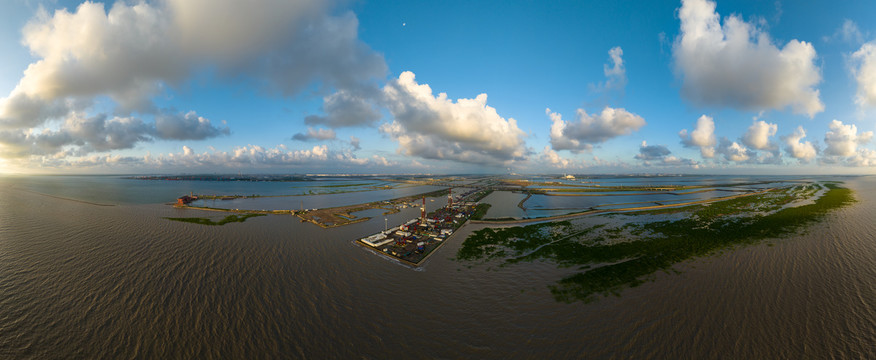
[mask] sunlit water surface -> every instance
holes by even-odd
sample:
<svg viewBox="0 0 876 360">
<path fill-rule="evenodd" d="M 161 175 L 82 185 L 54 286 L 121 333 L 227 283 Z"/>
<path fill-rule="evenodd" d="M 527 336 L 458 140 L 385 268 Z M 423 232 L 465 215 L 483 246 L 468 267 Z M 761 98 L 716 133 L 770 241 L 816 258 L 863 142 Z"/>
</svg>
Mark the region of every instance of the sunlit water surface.
<svg viewBox="0 0 876 360">
<path fill-rule="evenodd" d="M 161 204 L 189 191 L 185 186 L 156 183 L 150 196 L 150 185 L 100 177 L 100 190 L 74 182 L 53 193 L 44 186 L 39 192 L 114 206 L 101 206 L 37 194 L 28 178 L 0 178 L 0 358 L 266 358 L 289 357 L 328 358 L 728 358 L 873 358 L 876 354 L 876 177 L 847 178 L 860 202 L 834 213 L 802 234 L 678 265 L 681 275 L 658 273 L 655 281 L 588 304 L 555 302 L 547 287 L 570 271 L 545 262 L 501 267 L 483 265 L 470 268 L 451 259 L 465 235 L 480 227 L 468 225 L 417 272 L 353 245 L 353 239 L 384 229 L 382 217 L 347 227 L 323 229 L 288 216 L 266 216 L 218 227 L 168 221 L 161 217 L 190 216 L 222 217 L 216 213 L 177 209 Z M 417 215 L 411 208 L 387 218 L 391 226 Z M 129 191 L 136 191 L 138 200 L 127 200 Z"/>
</svg>

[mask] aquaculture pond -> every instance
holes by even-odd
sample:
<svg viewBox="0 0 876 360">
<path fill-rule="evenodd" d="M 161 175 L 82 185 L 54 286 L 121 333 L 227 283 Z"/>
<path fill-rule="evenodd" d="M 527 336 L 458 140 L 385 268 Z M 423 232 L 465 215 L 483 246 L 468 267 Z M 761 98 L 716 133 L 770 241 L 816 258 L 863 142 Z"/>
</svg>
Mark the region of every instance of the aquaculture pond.
<svg viewBox="0 0 876 360">
<path fill-rule="evenodd" d="M 525 179 L 532 182 L 528 188 L 532 189 L 545 188 L 554 188 L 561 186 L 576 188 L 590 188 L 594 189 L 620 187 L 649 187 L 672 186 L 704 186 L 708 187 L 726 185 L 734 186 L 745 185 L 753 185 L 759 183 L 773 183 L 807 181 L 812 181 L 811 177 L 804 178 L 789 176 L 722 176 L 718 175 L 698 176 L 611 176 L 604 175 L 600 176 L 584 176 L 573 179 L 536 177 Z"/>
<path fill-rule="evenodd" d="M 700 205 L 612 215 L 622 221 L 594 225 L 590 222 L 548 222 L 521 227 L 479 230 L 468 237 L 458 251 L 456 259 L 471 264 L 477 264 L 498 262 L 498 266 L 511 266 L 518 262 L 548 261 L 560 266 L 578 269 L 549 287 L 557 301 L 592 301 L 597 294 L 618 294 L 623 288 L 637 286 L 650 279 L 652 274 L 659 270 L 670 271 L 676 263 L 695 257 L 704 256 L 729 247 L 749 244 L 798 232 L 830 212 L 855 202 L 852 191 L 834 183 L 824 183 L 827 192 L 820 192 L 816 187 L 807 185 L 777 189 L 770 192 Z M 669 220 L 659 215 L 683 212 L 688 216 Z M 812 202 L 798 206 L 788 206 L 808 199 Z"/>
<path fill-rule="evenodd" d="M 504 191 L 495 191 L 483 198 L 480 202 L 492 205 L 484 217 L 486 219 L 509 218 L 521 218 L 526 216 L 526 212 L 517 205 L 523 200 L 526 199 L 527 195 L 523 193 Z"/>
</svg>

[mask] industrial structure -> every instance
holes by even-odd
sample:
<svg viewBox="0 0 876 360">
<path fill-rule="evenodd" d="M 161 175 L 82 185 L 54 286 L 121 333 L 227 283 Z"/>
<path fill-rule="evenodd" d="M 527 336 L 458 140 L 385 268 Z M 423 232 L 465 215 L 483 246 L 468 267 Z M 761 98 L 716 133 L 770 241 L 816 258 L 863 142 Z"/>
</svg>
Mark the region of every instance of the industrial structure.
<svg viewBox="0 0 876 360">
<path fill-rule="evenodd" d="M 425 196 L 422 198 L 421 213 L 419 218 L 412 219 L 396 227 L 387 228 L 383 231 L 358 240 L 359 243 L 376 252 L 414 266 L 418 265 L 424 260 L 460 227 L 464 224 L 473 213 L 477 204 L 473 202 L 454 201 L 453 194 L 451 188 L 447 205 L 427 214 Z M 465 197 L 474 191 L 461 195 Z"/>
</svg>

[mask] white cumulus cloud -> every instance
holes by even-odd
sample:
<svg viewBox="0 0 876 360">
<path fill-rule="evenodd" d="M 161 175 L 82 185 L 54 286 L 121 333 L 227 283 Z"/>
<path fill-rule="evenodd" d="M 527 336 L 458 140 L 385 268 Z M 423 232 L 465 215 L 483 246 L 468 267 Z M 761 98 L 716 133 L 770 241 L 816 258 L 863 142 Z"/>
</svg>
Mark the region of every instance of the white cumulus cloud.
<svg viewBox="0 0 876 360">
<path fill-rule="evenodd" d="M 430 86 L 426 84 L 417 84 L 413 72 L 403 72 L 398 78 L 387 83 L 384 89 L 384 102 L 395 121 L 381 125 L 380 130 L 399 143 L 399 152 L 406 155 L 430 159 L 443 159 L 478 164 L 497 164 L 524 159 L 528 152 L 524 143 L 525 132 L 518 128 L 516 120 L 502 118 L 494 108 L 487 105 L 487 94 L 481 94 L 473 99 L 449 99 L 444 92 L 434 96 Z"/>
<path fill-rule="evenodd" d="M 869 149 L 860 149 L 856 155 L 849 161 L 848 165 L 852 166 L 861 167 L 872 167 L 876 166 L 876 151 Z"/>
<path fill-rule="evenodd" d="M 852 72 L 857 84 L 857 89 L 855 102 L 860 106 L 872 106 L 876 105 L 876 42 L 869 42 L 862 45 L 860 49 L 853 53 L 851 57 L 853 64 Z"/>
<path fill-rule="evenodd" d="M 164 0 L 153 2 L 116 2 L 107 9 L 103 3 L 84 2 L 71 11 L 63 9 L 50 13 L 42 10 L 22 29 L 22 43 L 36 59 L 25 70 L 17 85 L 0 102 L 0 129 L 7 130 L 6 139 L 41 136 L 44 129 L 58 129 L 69 137 L 65 153 L 129 147 L 131 138 L 146 141 L 153 138 L 177 140 L 196 140 L 230 133 L 227 127 L 219 128 L 191 112 L 184 115 L 168 114 L 152 102 L 207 68 L 220 80 L 246 80 L 263 90 L 289 96 L 302 92 L 306 88 L 321 94 L 334 90 L 337 94 L 324 98 L 326 116 L 312 123 L 334 126 L 356 123 L 371 124 L 380 117 L 375 110 L 359 105 L 356 115 L 335 110 L 345 104 L 360 104 L 361 98 L 380 91 L 373 81 L 383 79 L 387 70 L 383 57 L 358 39 L 358 20 L 353 13 L 336 11 L 331 0 L 256 0 L 244 2 L 233 0 Z M 132 132 L 129 138 L 100 141 L 89 137 L 75 138 L 84 133 L 64 130 L 65 122 L 83 117 L 96 118 L 94 106 L 96 99 L 101 99 L 101 111 L 142 122 L 145 130 Z M 86 149 L 70 149 L 83 144 L 91 144 Z M 115 117 L 105 123 L 116 127 Z M 18 151 L 24 148 L 18 144 L 13 145 Z"/>
<path fill-rule="evenodd" d="M 793 112 L 805 114 L 811 117 L 825 109 L 816 87 L 821 81 L 820 69 L 815 62 L 817 55 L 813 46 L 806 41 L 792 40 L 780 48 L 774 45 L 768 33 L 754 23 L 750 23 L 735 15 L 726 16 L 722 24 L 720 16 L 716 11 L 716 3 L 708 0 L 683 0 L 678 14 L 681 21 L 680 33 L 673 47 L 676 73 L 682 78 L 682 94 L 696 104 L 710 106 L 721 106 L 752 110 L 779 109 L 790 107 Z"/>
<path fill-rule="evenodd" d="M 777 125 L 760 120 L 753 123 L 743 137 L 742 140 L 744 144 L 754 149 L 763 150 L 774 148 L 774 145 L 770 143 L 770 138 L 776 134 L 777 130 Z"/>
<path fill-rule="evenodd" d="M 806 162 L 810 161 L 816 157 L 817 151 L 814 145 L 809 141 L 802 142 L 802 139 L 806 137 L 806 133 L 802 126 L 798 126 L 796 130 L 791 134 L 783 138 L 787 147 L 785 149 L 788 154 L 802 162 Z"/>
<path fill-rule="evenodd" d="M 612 91 L 623 91 L 623 90 L 627 83 L 626 70 L 623 59 L 623 51 L 621 47 L 617 46 L 608 51 L 610 63 L 604 64 L 603 68 L 604 74 L 607 79 L 604 83 L 600 83 L 597 85 L 590 84 L 592 90 L 599 92 Z"/>
<path fill-rule="evenodd" d="M 847 157 L 854 156 L 857 152 L 858 146 L 869 142 L 873 137 L 873 131 L 868 131 L 858 134 L 858 130 L 856 125 L 852 124 L 847 125 L 837 120 L 832 120 L 829 126 L 830 131 L 826 132 L 824 140 L 826 145 L 825 154 L 831 156 Z"/>
<path fill-rule="evenodd" d="M 695 168 L 695 169 L 700 167 L 699 163 L 694 160 L 686 158 L 679 158 L 675 156 L 669 155 L 660 159 L 660 165 L 667 166 L 673 166 L 677 167 L 684 166 Z"/>
<path fill-rule="evenodd" d="M 46 156 L 84 156 L 94 152 L 101 152 L 134 148 L 139 143 L 152 141 L 156 139 L 167 140 L 200 140 L 229 134 L 229 129 L 214 126 L 211 121 L 192 112 L 186 114 L 168 113 L 163 112 L 157 115 L 155 123 L 145 122 L 136 117 L 111 117 L 105 114 L 90 116 L 75 112 L 70 114 L 54 129 L 21 129 L 0 131 L 0 157 L 10 157 L 19 158 L 34 156 L 38 162 Z"/>
<path fill-rule="evenodd" d="M 557 152 L 550 148 L 550 146 L 545 146 L 541 156 L 541 160 L 555 167 L 560 168 L 568 168 L 573 162 L 569 159 L 561 157 Z"/>
<path fill-rule="evenodd" d="M 745 162 L 751 159 L 751 151 L 743 145 L 725 138 L 722 138 L 717 149 L 718 153 L 724 156 L 725 160 L 737 162 Z"/>
<path fill-rule="evenodd" d="M 162 139 L 189 140 L 199 140 L 216 137 L 222 135 L 229 135 L 230 131 L 227 127 L 221 128 L 214 126 L 209 119 L 197 115 L 193 110 L 185 114 L 171 113 L 164 113 L 158 114 L 155 118 L 155 128 L 157 136 Z"/>
<path fill-rule="evenodd" d="M 718 143 L 714 133 L 715 129 L 714 119 L 706 115 L 702 115 L 697 121 L 695 129 L 689 133 L 685 128 L 678 133 L 682 140 L 681 143 L 686 147 L 696 147 L 700 149 L 702 158 L 713 158 L 715 155 L 715 145 Z"/>
<path fill-rule="evenodd" d="M 325 170 L 354 169 L 377 166 L 382 167 L 389 167 L 396 164 L 382 157 L 376 155 L 370 158 L 358 158 L 349 151 L 339 151 L 333 150 L 324 145 L 317 145 L 308 149 L 290 150 L 282 145 L 272 148 L 267 148 L 255 145 L 238 146 L 229 151 L 222 151 L 216 150 L 197 153 L 187 146 L 183 146 L 183 152 L 177 153 L 161 154 L 157 156 L 148 156 L 142 159 L 144 165 L 168 168 L 211 169 L 234 169 L 242 167 L 253 168 L 285 167 L 294 168 L 304 167 L 309 168 L 317 168 Z"/>
<path fill-rule="evenodd" d="M 573 121 L 564 121 L 559 113 L 552 113 L 549 108 L 545 110 L 552 122 L 550 130 L 550 142 L 554 150 L 568 150 L 576 153 L 592 150 L 594 144 L 601 143 L 616 137 L 629 134 L 637 130 L 646 124 L 645 120 L 640 116 L 629 112 L 622 108 L 613 108 L 607 107 L 599 114 L 588 114 L 582 109 L 577 109 L 577 119 Z"/>
</svg>

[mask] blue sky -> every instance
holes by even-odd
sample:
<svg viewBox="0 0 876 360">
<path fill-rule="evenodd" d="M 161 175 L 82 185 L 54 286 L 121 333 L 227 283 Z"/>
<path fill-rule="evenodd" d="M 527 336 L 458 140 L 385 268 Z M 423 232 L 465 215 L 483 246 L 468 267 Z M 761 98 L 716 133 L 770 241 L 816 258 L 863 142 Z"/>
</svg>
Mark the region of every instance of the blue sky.
<svg viewBox="0 0 876 360">
<path fill-rule="evenodd" d="M 199 172 L 298 173 L 734 173 L 805 174 L 872 173 L 876 162 L 873 135 L 876 125 L 876 29 L 871 25 L 876 6 L 873 2 L 705 1 L 517 2 L 463 1 L 357 2 L 260 0 L 251 2 L 191 0 L 99 2 L 13 0 L 0 3 L 0 168 L 5 173 L 188 173 Z"/>
</svg>

